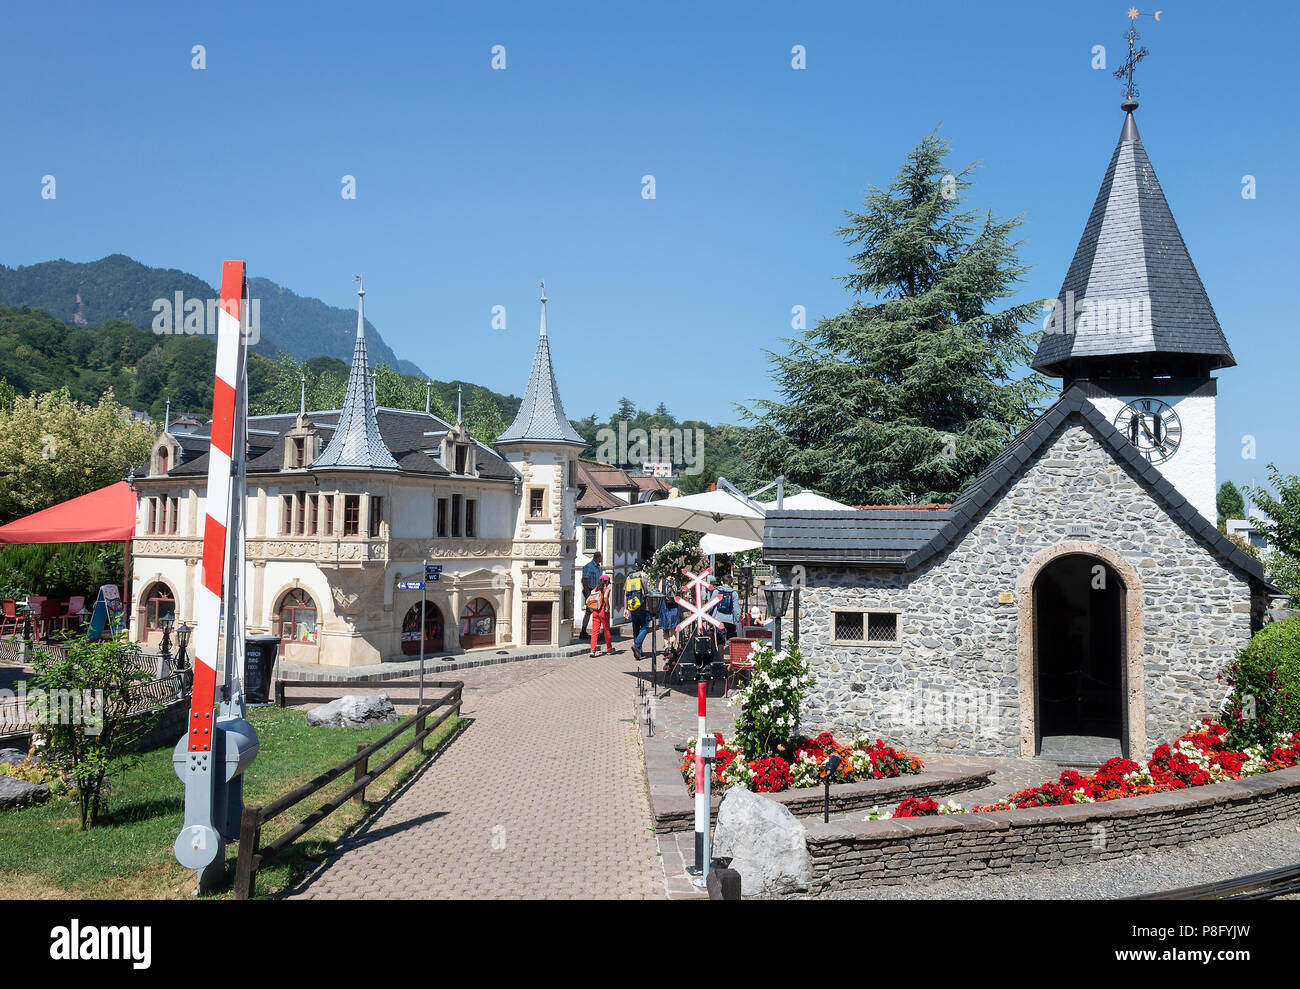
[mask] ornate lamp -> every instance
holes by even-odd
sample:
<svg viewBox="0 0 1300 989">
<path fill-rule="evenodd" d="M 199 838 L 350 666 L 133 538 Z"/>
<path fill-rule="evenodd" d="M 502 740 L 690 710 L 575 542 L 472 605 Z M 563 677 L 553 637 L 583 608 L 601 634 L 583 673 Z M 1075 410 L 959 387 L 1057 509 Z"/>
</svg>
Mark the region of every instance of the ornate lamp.
<svg viewBox="0 0 1300 989">
<path fill-rule="evenodd" d="M 781 620 L 788 609 L 794 587 L 784 584 L 779 575 L 775 575 L 773 580 L 764 589 L 768 610 L 774 619 L 775 629 L 774 647 L 778 652 L 781 647 Z"/>
</svg>

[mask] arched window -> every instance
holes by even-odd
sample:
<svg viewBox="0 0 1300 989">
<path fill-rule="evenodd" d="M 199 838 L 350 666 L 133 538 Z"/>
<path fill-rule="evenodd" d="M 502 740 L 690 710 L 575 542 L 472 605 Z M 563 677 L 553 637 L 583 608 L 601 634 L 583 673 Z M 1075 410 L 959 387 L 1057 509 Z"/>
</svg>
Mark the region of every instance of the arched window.
<svg viewBox="0 0 1300 989">
<path fill-rule="evenodd" d="M 470 600 L 461 611 L 459 634 L 461 648 L 471 648 L 496 645 L 495 626 L 495 610 L 486 598 L 477 597 Z"/>
<path fill-rule="evenodd" d="M 175 619 L 175 600 L 169 587 L 161 582 L 155 582 L 146 592 L 145 596 L 146 618 L 145 626 L 147 631 L 156 631 L 161 629 L 160 620 L 164 618 L 170 618 Z"/>
<path fill-rule="evenodd" d="M 409 608 L 403 619 L 401 635 L 401 644 L 402 652 L 407 655 L 419 655 L 421 648 L 421 627 L 423 623 L 423 641 L 425 654 L 444 652 L 443 633 L 443 618 L 438 607 L 431 602 L 425 602 L 424 620 L 422 624 L 420 613 L 422 606 L 418 603 Z"/>
<path fill-rule="evenodd" d="M 301 588 L 293 588 L 282 597 L 279 607 L 279 634 L 281 638 L 280 653 L 284 654 L 285 645 L 290 642 L 302 645 L 316 645 L 318 632 L 317 608 L 312 598 Z"/>
</svg>

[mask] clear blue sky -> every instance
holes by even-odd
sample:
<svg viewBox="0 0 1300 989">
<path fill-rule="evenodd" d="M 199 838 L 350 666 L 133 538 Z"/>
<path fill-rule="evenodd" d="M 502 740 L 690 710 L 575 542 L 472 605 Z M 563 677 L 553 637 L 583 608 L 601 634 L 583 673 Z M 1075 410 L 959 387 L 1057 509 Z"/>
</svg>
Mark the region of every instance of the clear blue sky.
<svg viewBox="0 0 1300 989">
<path fill-rule="evenodd" d="M 811 321 L 849 304 L 838 282 L 848 252 L 830 232 L 870 185 L 888 182 L 908 149 L 937 124 L 954 143 L 954 163 L 984 163 L 967 202 L 1025 218 L 1026 299 L 1056 294 L 1121 128 L 1120 88 L 1109 72 L 1122 60 L 1127 3 L 863 3 L 327 3 L 10 3 L 0 33 L 0 80 L 7 95 L 0 169 L 0 263 L 89 260 L 116 252 L 217 280 L 222 257 L 244 257 L 255 274 L 339 306 L 354 305 L 353 273 L 366 273 L 367 312 L 396 351 L 440 378 L 461 377 L 520 394 L 535 344 L 538 278 L 547 278 L 553 355 L 569 415 L 608 414 L 622 394 L 647 407 L 663 400 L 678 416 L 735 421 L 734 403 L 770 393 L 763 348 L 790 334 L 791 306 L 805 305 Z M 1219 478 L 1263 481 L 1266 461 L 1300 473 L 1294 370 L 1300 365 L 1293 310 L 1279 304 L 1294 281 L 1298 143 L 1293 94 L 1296 6 L 1169 1 L 1160 21 L 1139 20 L 1150 56 L 1139 72 L 1141 134 L 1240 365 L 1220 373 Z M 42 175 L 57 177 L 57 201 L 40 198 Z M 492 306 L 507 306 L 507 330 L 490 329 Z M 1241 460 L 1243 435 L 1256 436 L 1258 460 Z M 1091 68 L 1093 45 L 1107 46 L 1108 70 Z M 342 175 L 356 176 L 357 200 L 340 198 Z M 1241 198 L 1242 175 L 1256 176 L 1258 199 Z M 191 69 L 192 45 L 206 45 L 206 70 Z M 505 45 L 507 69 L 491 70 L 491 47 Z M 657 199 L 642 199 L 642 175 L 655 175 Z M 806 46 L 807 69 L 791 68 L 793 45 Z"/>
</svg>

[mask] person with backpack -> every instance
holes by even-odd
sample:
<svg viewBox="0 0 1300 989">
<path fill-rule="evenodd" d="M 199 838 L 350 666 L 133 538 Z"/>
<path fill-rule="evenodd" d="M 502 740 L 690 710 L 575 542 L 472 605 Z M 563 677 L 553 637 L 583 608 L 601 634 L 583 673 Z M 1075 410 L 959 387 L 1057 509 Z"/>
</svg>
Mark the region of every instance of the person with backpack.
<svg viewBox="0 0 1300 989">
<path fill-rule="evenodd" d="M 715 594 L 721 598 L 718 605 L 714 608 L 712 614 L 725 625 L 722 634 L 727 640 L 737 635 L 736 629 L 737 613 L 739 609 L 736 600 L 736 592 L 730 585 L 723 583 L 715 586 Z"/>
<path fill-rule="evenodd" d="M 623 613 L 623 618 L 631 620 L 634 639 L 631 649 L 633 655 L 639 662 L 642 658 L 641 647 L 649 629 L 649 615 L 646 606 L 646 590 L 649 580 L 637 561 L 634 571 L 628 577 L 624 586 L 625 607 Z"/>
<path fill-rule="evenodd" d="M 598 551 L 593 553 L 592 558 L 582 569 L 582 592 L 584 600 L 584 615 L 579 638 L 586 638 L 591 611 L 586 605 L 586 599 L 596 587 L 600 579 L 602 571 L 602 553 Z"/>
<path fill-rule="evenodd" d="M 675 599 L 680 593 L 677 587 L 664 581 L 662 585 L 663 601 L 660 607 L 658 618 L 659 626 L 664 635 L 666 648 L 675 649 L 677 640 L 677 626 L 680 619 L 679 614 L 679 607 Z"/>
<path fill-rule="evenodd" d="M 610 576 L 602 573 L 587 599 L 587 607 L 592 619 L 590 657 L 596 657 L 600 633 L 603 627 L 606 650 L 606 655 L 613 653 L 610 623 Z"/>
</svg>

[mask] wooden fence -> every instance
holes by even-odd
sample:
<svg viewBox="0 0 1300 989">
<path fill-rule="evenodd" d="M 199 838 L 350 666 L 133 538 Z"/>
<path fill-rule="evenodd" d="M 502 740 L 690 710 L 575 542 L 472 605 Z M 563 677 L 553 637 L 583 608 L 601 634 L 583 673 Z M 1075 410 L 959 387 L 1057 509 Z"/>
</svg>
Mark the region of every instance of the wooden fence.
<svg viewBox="0 0 1300 989">
<path fill-rule="evenodd" d="M 425 739 L 451 717 L 460 715 L 464 683 L 460 681 L 428 681 L 426 687 L 449 690 L 444 696 L 424 706 L 377 741 L 359 746 L 356 754 L 265 807 L 245 807 L 241 819 L 235 882 L 236 899 L 249 899 L 253 893 L 257 871 L 349 799 L 362 803 L 365 789 L 413 749 L 423 753 Z M 350 785 L 272 841 L 259 847 L 262 830 L 266 824 L 306 798 L 318 792 L 350 769 L 354 772 Z M 369 765 L 369 759 L 405 732 L 414 728 L 413 738 L 373 770 Z M 431 723 L 427 723 L 433 712 L 443 707 L 447 708 Z"/>
</svg>

